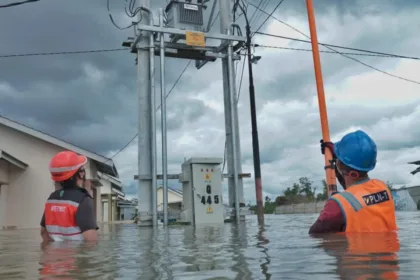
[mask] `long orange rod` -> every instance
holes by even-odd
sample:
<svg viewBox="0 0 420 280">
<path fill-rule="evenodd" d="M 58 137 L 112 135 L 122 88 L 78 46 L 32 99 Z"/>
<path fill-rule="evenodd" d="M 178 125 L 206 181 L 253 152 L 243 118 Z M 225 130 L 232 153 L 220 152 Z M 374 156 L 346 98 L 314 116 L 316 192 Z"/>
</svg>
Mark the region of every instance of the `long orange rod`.
<svg viewBox="0 0 420 280">
<path fill-rule="evenodd" d="M 322 131 L 322 135 L 324 142 L 329 142 L 330 138 L 328 120 L 324 90 L 322 73 L 321 66 L 318 43 L 316 27 L 314 11 L 313 4 L 313 0 L 306 0 L 310 33 L 311 40 L 315 74 L 317 89 L 319 108 L 321 124 Z M 325 149 L 325 162 L 326 180 L 328 188 L 328 193 L 329 195 L 337 190 L 335 169 L 331 168 L 332 166 L 332 155 L 330 149 Z"/>
</svg>

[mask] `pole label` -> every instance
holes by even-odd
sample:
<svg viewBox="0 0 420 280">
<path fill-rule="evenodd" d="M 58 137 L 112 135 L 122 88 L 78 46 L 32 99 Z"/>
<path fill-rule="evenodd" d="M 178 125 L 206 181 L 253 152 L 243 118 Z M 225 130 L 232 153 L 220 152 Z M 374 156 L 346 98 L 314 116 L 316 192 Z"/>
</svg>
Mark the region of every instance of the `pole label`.
<svg viewBox="0 0 420 280">
<path fill-rule="evenodd" d="M 197 5 L 185 4 L 184 5 L 184 9 L 198 11 L 198 7 Z"/>
</svg>

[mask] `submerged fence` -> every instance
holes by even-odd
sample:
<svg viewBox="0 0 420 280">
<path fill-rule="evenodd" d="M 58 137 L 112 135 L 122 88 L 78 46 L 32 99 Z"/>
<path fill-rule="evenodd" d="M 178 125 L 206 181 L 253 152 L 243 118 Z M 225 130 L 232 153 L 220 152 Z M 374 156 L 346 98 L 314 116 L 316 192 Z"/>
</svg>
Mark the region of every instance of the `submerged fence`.
<svg viewBox="0 0 420 280">
<path fill-rule="evenodd" d="M 309 213 L 307 214 L 314 213 L 320 213 L 323 208 L 325 204 L 325 201 L 318 201 L 320 202 L 306 203 L 294 204 L 278 206 L 276 207 L 275 214 L 298 214 Z"/>
<path fill-rule="evenodd" d="M 420 187 L 410 187 L 412 188 L 407 188 L 395 190 L 392 191 L 392 194 L 394 201 L 396 211 L 414 211 L 419 210 L 420 206 Z M 321 212 L 325 204 L 325 201 L 318 201 L 320 202 L 294 204 L 278 206 L 276 207 L 275 214 L 302 214 L 306 213 L 311 214 L 317 214 Z"/>
</svg>

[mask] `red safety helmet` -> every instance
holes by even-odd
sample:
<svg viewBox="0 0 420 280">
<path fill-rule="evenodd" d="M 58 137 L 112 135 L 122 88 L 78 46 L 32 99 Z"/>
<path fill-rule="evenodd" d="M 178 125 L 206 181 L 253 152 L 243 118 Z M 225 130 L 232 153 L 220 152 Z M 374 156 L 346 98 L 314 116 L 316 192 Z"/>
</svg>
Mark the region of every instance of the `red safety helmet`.
<svg viewBox="0 0 420 280">
<path fill-rule="evenodd" d="M 56 182 L 61 182 L 66 180 L 72 177 L 81 167 L 87 163 L 87 158 L 84 156 L 71 151 L 63 151 L 56 154 L 51 160 L 49 166 L 50 171 L 52 180 Z"/>
</svg>

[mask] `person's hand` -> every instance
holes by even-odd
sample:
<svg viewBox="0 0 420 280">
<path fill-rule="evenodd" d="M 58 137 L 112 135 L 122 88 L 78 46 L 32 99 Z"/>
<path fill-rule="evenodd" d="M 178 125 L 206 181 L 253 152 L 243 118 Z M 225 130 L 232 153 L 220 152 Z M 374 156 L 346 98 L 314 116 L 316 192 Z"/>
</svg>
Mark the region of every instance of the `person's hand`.
<svg viewBox="0 0 420 280">
<path fill-rule="evenodd" d="M 320 140 L 321 146 L 321 153 L 324 154 L 325 154 L 325 148 L 328 148 L 331 152 L 333 156 L 333 158 L 335 158 L 334 145 L 332 142 L 324 142 L 324 140 L 322 139 Z"/>
</svg>

